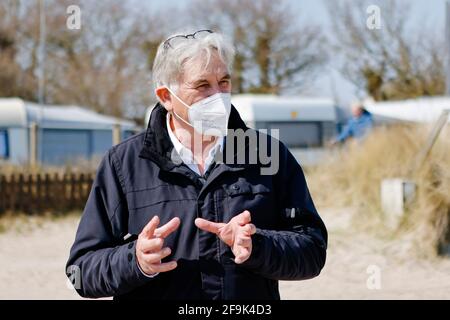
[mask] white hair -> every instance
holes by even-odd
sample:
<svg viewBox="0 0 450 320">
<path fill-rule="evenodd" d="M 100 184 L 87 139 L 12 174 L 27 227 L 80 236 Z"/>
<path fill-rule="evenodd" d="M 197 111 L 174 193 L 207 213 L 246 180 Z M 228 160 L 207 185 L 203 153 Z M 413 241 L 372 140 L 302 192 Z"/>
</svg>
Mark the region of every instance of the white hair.
<svg viewBox="0 0 450 320">
<path fill-rule="evenodd" d="M 230 40 L 220 33 L 214 32 L 202 37 L 185 39 L 181 41 L 176 41 L 174 46 L 171 41 L 171 46 L 165 46 L 163 42 L 159 45 L 153 65 L 153 83 L 156 88 L 162 86 L 167 86 L 177 91 L 180 78 L 184 70 L 184 64 L 188 61 L 203 55 L 206 59 L 203 67 L 208 67 L 213 50 L 216 50 L 220 58 L 227 67 L 227 71 L 231 74 L 235 51 L 234 47 Z M 187 33 L 177 33 L 167 38 L 182 34 Z"/>
</svg>

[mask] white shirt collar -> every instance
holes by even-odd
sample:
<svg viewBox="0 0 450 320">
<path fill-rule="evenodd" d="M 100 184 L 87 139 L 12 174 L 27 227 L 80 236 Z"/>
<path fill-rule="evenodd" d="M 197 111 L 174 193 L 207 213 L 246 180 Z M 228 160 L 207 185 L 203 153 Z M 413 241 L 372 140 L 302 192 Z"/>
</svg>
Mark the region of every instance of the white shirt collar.
<svg viewBox="0 0 450 320">
<path fill-rule="evenodd" d="M 194 159 L 192 151 L 181 143 L 175 135 L 170 126 L 170 121 L 171 113 L 167 112 L 166 120 L 167 130 L 172 143 L 174 146 L 175 150 L 179 155 L 184 164 L 185 164 L 192 170 L 198 174 L 201 175 L 197 164 Z M 223 151 L 224 137 L 219 137 L 216 141 L 214 145 L 210 150 L 206 159 L 205 160 L 205 166 L 204 171 L 206 172 L 213 161 L 216 153 L 219 151 Z"/>
</svg>

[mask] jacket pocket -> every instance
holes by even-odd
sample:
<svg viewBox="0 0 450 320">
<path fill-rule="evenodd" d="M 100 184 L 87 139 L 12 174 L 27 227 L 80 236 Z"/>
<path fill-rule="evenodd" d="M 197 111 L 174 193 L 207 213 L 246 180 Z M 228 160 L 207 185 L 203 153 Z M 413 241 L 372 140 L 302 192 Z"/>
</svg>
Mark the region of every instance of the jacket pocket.
<svg viewBox="0 0 450 320">
<path fill-rule="evenodd" d="M 192 224 L 195 217 L 195 207 L 196 196 L 192 194 L 187 190 L 174 185 L 162 184 L 154 187 L 141 190 L 137 190 L 127 193 L 127 200 L 129 212 L 128 219 L 128 232 L 133 235 L 138 235 L 149 221 L 155 216 L 159 216 L 161 226 L 168 222 L 173 218 L 178 216 L 181 220 L 181 225 L 178 230 L 170 235 L 168 241 L 178 237 L 180 232 L 184 231 L 186 225 Z"/>
<path fill-rule="evenodd" d="M 270 188 L 263 184 L 252 184 L 248 182 L 243 180 L 239 180 L 239 181 L 235 183 L 228 186 L 227 185 L 226 191 L 228 195 L 228 196 L 233 197 L 242 195 L 246 195 L 265 194 L 270 193 Z"/>
<path fill-rule="evenodd" d="M 273 228 L 277 226 L 278 222 L 277 214 L 275 214 L 275 206 L 276 208 L 275 198 L 270 185 L 264 181 L 257 181 L 256 183 L 252 183 L 240 177 L 236 182 L 225 187 L 225 191 L 227 195 L 226 204 L 228 217 L 224 217 L 226 221 L 228 221 L 245 210 L 250 211 L 252 222 L 257 228 Z"/>
<path fill-rule="evenodd" d="M 164 184 L 159 185 L 144 189 L 129 191 L 126 196 L 128 205 L 128 209 L 132 212 L 135 210 L 142 209 L 157 204 L 172 201 L 188 200 L 195 199 L 197 195 L 189 193 L 186 189 L 180 188 L 174 185 Z"/>
</svg>

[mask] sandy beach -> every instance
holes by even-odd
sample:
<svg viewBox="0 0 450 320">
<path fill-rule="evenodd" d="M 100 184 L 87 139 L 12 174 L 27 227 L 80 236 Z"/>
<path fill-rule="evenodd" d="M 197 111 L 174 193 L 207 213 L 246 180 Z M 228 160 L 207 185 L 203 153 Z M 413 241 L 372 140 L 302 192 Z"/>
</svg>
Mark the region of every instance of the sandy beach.
<svg viewBox="0 0 450 320">
<path fill-rule="evenodd" d="M 282 299 L 450 299 L 450 258 L 423 260 L 396 254 L 395 250 L 391 250 L 391 243 L 379 240 L 364 234 L 350 232 L 348 210 L 339 210 L 321 209 L 320 212 L 329 230 L 329 245 L 327 263 L 320 276 L 314 279 L 303 281 L 281 281 L 280 288 Z M 74 290 L 69 288 L 64 272 L 64 268 L 80 216 L 71 215 L 66 217 L 54 219 L 28 218 L 24 221 L 13 221 L 7 229 L 0 233 L 0 260 L 2 264 L 0 271 L 0 299 L 81 299 Z M 370 283 L 375 271 L 377 275 L 375 288 Z"/>
</svg>

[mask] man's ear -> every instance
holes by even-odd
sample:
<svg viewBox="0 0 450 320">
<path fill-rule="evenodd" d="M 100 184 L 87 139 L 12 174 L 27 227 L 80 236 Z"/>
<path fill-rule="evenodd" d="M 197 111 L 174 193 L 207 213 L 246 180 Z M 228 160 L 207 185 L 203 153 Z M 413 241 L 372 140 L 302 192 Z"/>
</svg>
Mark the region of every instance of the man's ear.
<svg viewBox="0 0 450 320">
<path fill-rule="evenodd" d="M 158 99 L 169 112 L 172 108 L 171 97 L 169 90 L 165 87 L 159 87 L 155 89 L 155 94 Z"/>
</svg>

